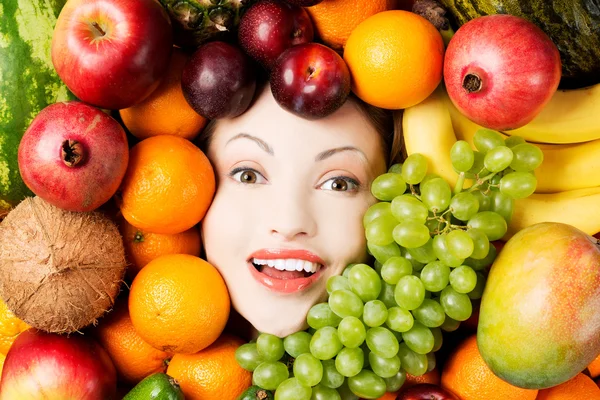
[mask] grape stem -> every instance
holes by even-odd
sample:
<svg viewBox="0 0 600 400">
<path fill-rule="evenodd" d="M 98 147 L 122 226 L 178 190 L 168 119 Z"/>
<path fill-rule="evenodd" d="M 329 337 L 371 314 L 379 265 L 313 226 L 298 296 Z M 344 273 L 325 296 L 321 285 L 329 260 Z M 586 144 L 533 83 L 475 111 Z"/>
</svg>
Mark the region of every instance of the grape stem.
<svg viewBox="0 0 600 400">
<path fill-rule="evenodd" d="M 468 190 L 468 192 L 473 192 L 474 190 L 478 190 L 480 186 L 481 186 L 487 181 L 491 180 L 497 173 L 493 172 L 481 178 L 478 177 L 476 181 Z"/>
<path fill-rule="evenodd" d="M 415 185 L 409 184 L 409 187 L 412 195 L 416 197 L 417 199 L 421 200 L 421 198 L 419 194 L 417 194 L 416 190 L 414 186 Z"/>
</svg>

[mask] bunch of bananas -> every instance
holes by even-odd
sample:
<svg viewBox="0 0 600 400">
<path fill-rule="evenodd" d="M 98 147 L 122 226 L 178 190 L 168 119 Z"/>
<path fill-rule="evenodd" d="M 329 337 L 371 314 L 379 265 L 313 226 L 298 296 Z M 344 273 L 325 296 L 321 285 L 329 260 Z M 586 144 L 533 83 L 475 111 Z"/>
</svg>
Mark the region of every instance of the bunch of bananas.
<svg viewBox="0 0 600 400">
<path fill-rule="evenodd" d="M 524 127 L 504 133 L 505 138 L 508 134 L 521 136 L 541 149 L 544 155 L 544 162 L 535 172 L 538 183 L 536 193 L 525 199 L 516 200 L 514 213 L 505 240 L 521 229 L 539 222 L 560 222 L 572 225 L 589 234 L 600 233 L 600 84 L 588 88 L 556 92 L 552 99 L 535 119 Z M 404 110 L 403 119 L 403 129 L 404 147 L 407 154 L 420 153 L 428 158 L 430 171 L 441 176 L 453 185 L 458 178 L 450 160 L 450 149 L 457 140 L 465 140 L 473 146 L 473 137 L 481 127 L 463 116 L 451 102 L 442 84 L 431 96 L 421 103 Z"/>
</svg>

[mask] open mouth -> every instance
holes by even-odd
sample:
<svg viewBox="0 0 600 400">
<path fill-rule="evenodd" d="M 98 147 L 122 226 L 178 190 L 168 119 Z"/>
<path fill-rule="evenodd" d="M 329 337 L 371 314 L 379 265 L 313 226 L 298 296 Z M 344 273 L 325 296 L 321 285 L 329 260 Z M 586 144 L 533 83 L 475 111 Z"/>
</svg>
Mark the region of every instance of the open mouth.
<svg viewBox="0 0 600 400">
<path fill-rule="evenodd" d="M 322 268 L 321 264 L 305 260 L 297 259 L 264 259 L 252 258 L 250 261 L 257 271 L 274 279 L 287 280 L 306 278 L 310 277 L 316 273 Z"/>
</svg>

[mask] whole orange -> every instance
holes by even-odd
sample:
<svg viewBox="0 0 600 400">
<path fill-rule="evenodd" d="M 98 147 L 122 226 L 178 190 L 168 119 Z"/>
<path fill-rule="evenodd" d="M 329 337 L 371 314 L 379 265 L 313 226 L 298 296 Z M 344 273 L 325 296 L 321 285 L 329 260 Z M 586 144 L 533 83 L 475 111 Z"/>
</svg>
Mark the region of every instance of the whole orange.
<svg viewBox="0 0 600 400">
<path fill-rule="evenodd" d="M 345 0 L 323 0 L 322 2 L 313 6 L 305 8 L 312 20 L 317 34 L 325 44 L 334 49 L 339 49 L 343 48 L 351 33 L 363 20 L 377 13 L 397 7 L 397 0 L 371 0 L 367 1 Z"/>
<path fill-rule="evenodd" d="M 403 109 L 419 103 L 427 98 L 441 82 L 444 52 L 444 45 L 441 35 L 431 23 L 419 15 L 404 10 L 391 10 L 376 14 L 363 21 L 352 31 L 344 50 L 344 58 L 352 75 L 352 90 L 362 100 L 372 105 L 387 109 Z"/>
<path fill-rule="evenodd" d="M 205 118 L 195 112 L 185 99 L 181 86 L 182 73 L 189 56 L 178 48 L 173 48 L 167 71 L 160 84 L 144 101 L 133 106 L 119 111 L 123 123 L 134 136 L 141 139 L 159 135 L 176 135 L 192 141 L 208 122 Z"/>
<path fill-rule="evenodd" d="M 124 219 L 120 219 L 119 228 L 122 236 L 127 260 L 129 264 L 127 268 L 127 274 L 130 278 L 134 278 L 141 268 L 157 257 L 168 254 L 188 254 L 196 256 L 200 256 L 201 246 L 201 239 L 198 227 L 193 227 L 183 232 L 175 234 L 159 234 L 146 232 L 131 225 Z"/>
<path fill-rule="evenodd" d="M 241 368 L 235 359 L 235 350 L 245 342 L 233 335 L 223 334 L 210 346 L 194 354 L 177 354 L 172 358 L 166 373 L 177 380 L 187 400 L 206 400 L 210 399 L 229 400 L 236 400 L 252 383 L 252 373 Z"/>
<path fill-rule="evenodd" d="M 142 140 L 131 149 L 128 167 L 120 188 L 120 209 L 124 218 L 132 225 L 147 232 L 166 234 L 176 234 L 187 230 L 199 223 L 207 211 L 215 191 L 215 178 L 213 169 L 208 159 L 200 149 L 188 140 L 175 136 L 161 135 Z"/>
<path fill-rule="evenodd" d="M 207 347 L 217 339 L 225 328 L 230 313 L 230 300 L 226 285 L 220 274 L 212 265 L 198 257 L 182 254 L 160 256 L 143 267 L 133 281 L 130 289 L 129 300 L 129 310 L 132 322 L 136 330 L 143 339 L 156 348 L 164 351 L 176 353 L 194 353 Z"/>
<path fill-rule="evenodd" d="M 127 299 L 117 301 L 114 309 L 102 319 L 94 329 L 94 333 L 102 347 L 106 350 L 113 361 L 120 379 L 124 382 L 131 384 L 136 384 L 150 374 L 157 372 L 165 372 L 169 360 L 171 355 L 155 348 L 143 340 L 135 330 L 130 318 Z"/>
<path fill-rule="evenodd" d="M 0 300 L 0 354 L 6 355 L 12 344 L 18 335 L 22 332 L 30 328 L 28 324 L 16 317 L 8 308 L 5 302 Z"/>
<path fill-rule="evenodd" d="M 441 374 L 441 386 L 451 391 L 462 400 L 488 400 L 492 399 L 513 400 L 535 400 L 539 390 L 524 389 L 512 385 L 495 376 L 481 356 L 477 346 L 476 335 L 471 335 L 457 346 L 448 357 Z"/>
<path fill-rule="evenodd" d="M 600 376 L 600 355 L 597 356 L 588 366 L 587 368 L 590 375 L 593 378 Z"/>
<path fill-rule="evenodd" d="M 580 373 L 571 379 L 559 385 L 549 388 L 540 390 L 536 400 L 600 400 L 600 389 L 592 379 L 582 373 Z"/>
</svg>

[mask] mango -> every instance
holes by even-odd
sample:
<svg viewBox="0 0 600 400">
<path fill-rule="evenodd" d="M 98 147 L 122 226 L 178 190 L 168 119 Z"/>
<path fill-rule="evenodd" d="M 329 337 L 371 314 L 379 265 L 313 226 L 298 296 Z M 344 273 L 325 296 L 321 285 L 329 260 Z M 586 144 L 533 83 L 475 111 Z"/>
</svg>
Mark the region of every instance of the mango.
<svg viewBox="0 0 600 400">
<path fill-rule="evenodd" d="M 544 389 L 567 381 L 583 370 L 600 352 L 600 252 L 599 241 L 572 226 L 559 223 L 540 223 L 521 230 L 508 241 L 492 265 L 481 302 L 477 341 L 481 355 L 492 371 L 502 379 L 516 386 L 531 389 Z"/>
</svg>

